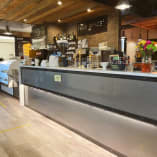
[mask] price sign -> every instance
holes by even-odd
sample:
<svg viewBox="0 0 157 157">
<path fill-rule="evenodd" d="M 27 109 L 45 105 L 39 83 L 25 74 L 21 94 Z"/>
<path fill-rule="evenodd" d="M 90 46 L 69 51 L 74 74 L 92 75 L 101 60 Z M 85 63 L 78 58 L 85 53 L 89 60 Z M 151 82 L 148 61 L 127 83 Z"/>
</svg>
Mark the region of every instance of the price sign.
<svg viewBox="0 0 157 157">
<path fill-rule="evenodd" d="M 54 75 L 54 81 L 56 82 L 60 82 L 58 83 L 62 82 L 62 78 L 61 75 Z"/>
</svg>

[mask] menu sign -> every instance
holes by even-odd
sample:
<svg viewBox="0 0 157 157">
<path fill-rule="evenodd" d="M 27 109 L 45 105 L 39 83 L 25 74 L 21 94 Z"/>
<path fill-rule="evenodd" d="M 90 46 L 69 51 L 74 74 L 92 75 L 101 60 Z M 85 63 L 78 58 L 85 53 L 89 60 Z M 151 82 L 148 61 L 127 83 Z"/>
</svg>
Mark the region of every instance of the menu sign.
<svg viewBox="0 0 157 157">
<path fill-rule="evenodd" d="M 31 48 L 31 44 L 29 42 L 28 44 L 24 44 L 23 47 L 24 56 L 29 56 L 29 55 Z"/>
<path fill-rule="evenodd" d="M 104 17 L 99 17 L 95 19 L 94 19 L 81 23 L 78 24 L 78 35 L 84 35 L 95 34 L 103 32 L 107 32 L 107 27 L 108 19 L 107 21 L 108 17 L 106 16 L 102 16 Z"/>
<path fill-rule="evenodd" d="M 33 25 L 32 32 L 32 38 L 34 39 L 38 39 L 42 38 L 46 36 L 46 27 L 43 25 L 35 25 L 34 27 Z"/>
</svg>

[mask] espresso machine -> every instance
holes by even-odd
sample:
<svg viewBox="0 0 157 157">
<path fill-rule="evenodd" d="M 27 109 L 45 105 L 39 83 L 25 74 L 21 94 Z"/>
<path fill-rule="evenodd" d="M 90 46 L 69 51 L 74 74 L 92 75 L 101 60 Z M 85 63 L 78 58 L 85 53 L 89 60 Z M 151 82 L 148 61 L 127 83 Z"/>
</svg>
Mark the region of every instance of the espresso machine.
<svg viewBox="0 0 157 157">
<path fill-rule="evenodd" d="M 50 53 L 49 55 L 50 52 L 49 51 L 45 49 L 40 49 L 42 50 L 36 50 L 35 62 L 38 61 L 38 66 L 40 66 L 42 62 L 43 61 L 48 60 Z"/>
<path fill-rule="evenodd" d="M 66 56 L 66 54 L 68 47 L 68 41 L 66 40 L 57 40 L 56 45 L 57 43 L 57 47 L 61 53 L 61 54 L 59 58 L 59 66 L 63 67 L 67 67 L 68 65 L 68 60 Z"/>
</svg>

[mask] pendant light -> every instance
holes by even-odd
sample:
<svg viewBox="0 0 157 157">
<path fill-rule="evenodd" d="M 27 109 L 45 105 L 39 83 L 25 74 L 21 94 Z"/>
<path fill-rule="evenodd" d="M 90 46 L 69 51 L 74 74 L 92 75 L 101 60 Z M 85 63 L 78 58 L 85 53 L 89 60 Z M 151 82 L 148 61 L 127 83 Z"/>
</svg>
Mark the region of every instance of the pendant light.
<svg viewBox="0 0 157 157">
<path fill-rule="evenodd" d="M 62 1 L 58 1 L 57 3 L 60 7 L 63 3 Z"/>
<path fill-rule="evenodd" d="M 140 31 L 138 41 L 141 41 L 142 39 L 142 30 L 140 25 Z"/>
<path fill-rule="evenodd" d="M 124 29 L 122 32 L 122 34 L 121 38 L 126 38 Z"/>
<path fill-rule="evenodd" d="M 125 10 L 131 8 L 131 6 L 128 0 L 120 0 L 116 6 L 115 8 L 119 10 Z"/>
<path fill-rule="evenodd" d="M 3 33 L 6 35 L 12 35 L 12 33 L 10 31 L 8 24 L 6 26 L 6 31 Z"/>
<path fill-rule="evenodd" d="M 147 30 L 147 40 L 149 40 L 149 30 Z"/>
</svg>

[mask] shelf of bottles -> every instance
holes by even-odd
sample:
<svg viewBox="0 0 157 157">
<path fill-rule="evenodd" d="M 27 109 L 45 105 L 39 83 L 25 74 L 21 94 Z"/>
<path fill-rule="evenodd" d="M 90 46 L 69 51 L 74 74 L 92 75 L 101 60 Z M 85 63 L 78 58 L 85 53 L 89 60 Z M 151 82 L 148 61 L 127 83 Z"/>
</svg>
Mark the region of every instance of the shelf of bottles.
<svg viewBox="0 0 157 157">
<path fill-rule="evenodd" d="M 74 54 L 76 50 L 77 46 L 77 38 L 75 34 L 73 33 L 69 34 L 71 33 L 61 33 L 63 34 L 58 34 L 58 35 L 54 37 L 54 42 L 59 48 L 59 50 L 61 50 L 63 54 L 68 54 L 66 55 L 70 54 Z"/>
</svg>

